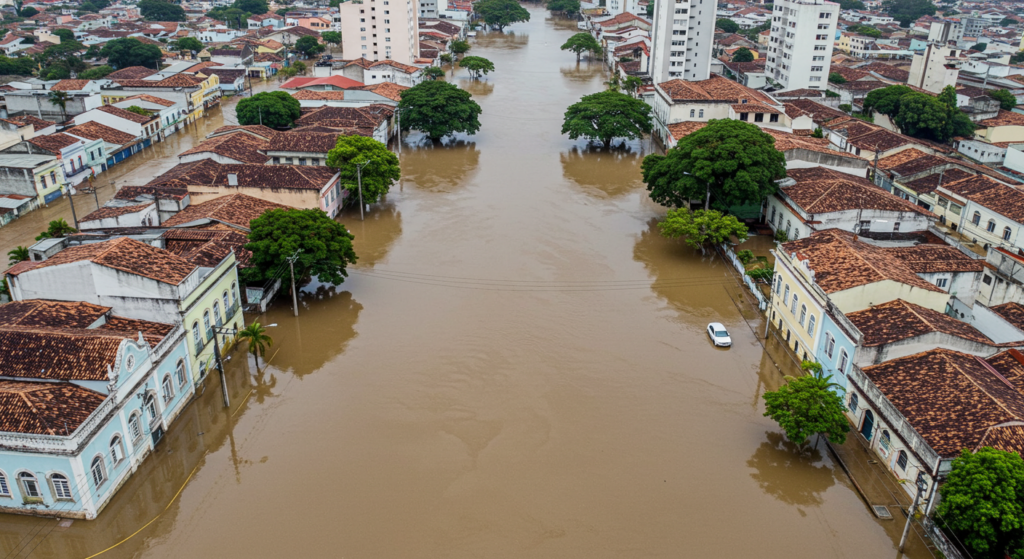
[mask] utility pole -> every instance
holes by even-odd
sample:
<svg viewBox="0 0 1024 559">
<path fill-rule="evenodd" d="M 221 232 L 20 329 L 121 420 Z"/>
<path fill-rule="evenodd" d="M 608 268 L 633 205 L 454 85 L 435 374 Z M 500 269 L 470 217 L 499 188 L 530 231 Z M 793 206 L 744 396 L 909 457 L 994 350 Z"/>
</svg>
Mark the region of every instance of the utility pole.
<svg viewBox="0 0 1024 559">
<path fill-rule="evenodd" d="M 398 154 L 401 155 L 402 141 L 401 135 L 400 116 L 400 112 L 396 106 L 396 120 L 397 134 L 398 150 Z"/>
<path fill-rule="evenodd" d="M 288 258 L 289 265 L 291 274 L 291 282 L 293 302 L 293 308 L 294 316 L 298 317 L 297 298 L 297 291 L 295 282 L 294 269 L 294 262 L 298 259 L 298 255 L 301 250 L 297 250 L 292 256 Z"/>
<path fill-rule="evenodd" d="M 364 220 L 364 208 L 362 192 L 361 183 L 361 172 L 362 168 L 371 163 L 374 160 L 368 160 L 360 164 L 356 164 L 357 170 L 357 178 L 359 198 L 360 210 L 361 221 Z"/>
<path fill-rule="evenodd" d="M 914 513 L 917 508 L 923 488 L 920 480 L 918 480 L 917 489 L 913 503 L 908 513 L 907 521 L 904 528 L 900 543 L 898 548 L 899 552 L 903 552 L 906 540 L 909 532 L 910 526 Z"/>
<path fill-rule="evenodd" d="M 67 196 L 70 203 L 73 219 L 75 229 L 80 228 L 78 223 L 71 190 L 73 189 L 68 185 Z"/>
<path fill-rule="evenodd" d="M 212 328 L 215 350 L 215 355 L 222 385 L 222 394 L 225 407 L 230 407 L 230 402 L 228 390 L 226 383 L 226 378 L 217 337 L 218 335 L 218 329 L 216 327 Z"/>
</svg>

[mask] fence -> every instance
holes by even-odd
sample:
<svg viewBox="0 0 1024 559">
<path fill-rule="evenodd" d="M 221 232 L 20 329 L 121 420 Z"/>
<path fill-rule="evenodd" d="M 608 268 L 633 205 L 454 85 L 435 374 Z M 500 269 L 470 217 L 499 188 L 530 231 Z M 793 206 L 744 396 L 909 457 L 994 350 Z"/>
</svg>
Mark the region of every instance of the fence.
<svg viewBox="0 0 1024 559">
<path fill-rule="evenodd" d="M 740 274 L 744 283 L 750 290 L 758 301 L 758 309 L 765 312 L 768 306 L 768 301 L 752 278 L 746 274 L 746 267 L 739 259 L 735 253 L 728 245 L 723 244 L 719 246 L 719 250 Z"/>
</svg>

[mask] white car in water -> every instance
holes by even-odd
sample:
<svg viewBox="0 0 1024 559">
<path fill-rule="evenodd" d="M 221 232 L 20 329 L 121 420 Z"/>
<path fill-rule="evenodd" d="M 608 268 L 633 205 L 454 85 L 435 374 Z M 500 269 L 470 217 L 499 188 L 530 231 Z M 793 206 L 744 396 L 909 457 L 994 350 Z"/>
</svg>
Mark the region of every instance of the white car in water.
<svg viewBox="0 0 1024 559">
<path fill-rule="evenodd" d="M 731 337 L 724 325 L 720 323 L 714 322 L 707 325 L 707 332 L 713 343 L 716 346 L 726 347 L 731 346 Z"/>
</svg>

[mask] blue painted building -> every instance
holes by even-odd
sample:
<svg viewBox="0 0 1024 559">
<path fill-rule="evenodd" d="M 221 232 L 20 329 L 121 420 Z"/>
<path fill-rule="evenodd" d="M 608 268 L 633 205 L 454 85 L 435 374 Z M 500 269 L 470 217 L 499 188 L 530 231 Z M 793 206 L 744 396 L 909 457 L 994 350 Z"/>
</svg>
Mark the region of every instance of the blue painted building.
<svg viewBox="0 0 1024 559">
<path fill-rule="evenodd" d="M 0 512 L 84 519 L 94 519 L 122 485 L 133 474 L 194 394 L 184 330 L 181 326 L 118 317 L 110 314 L 110 308 L 87 303 L 31 300 L 6 304 L 0 319 L 0 342 L 7 350 L 0 359 L 0 461 Z M 66 355 L 67 347 L 84 348 L 78 355 Z M 58 397 L 61 407 L 47 405 Z M 19 323 L 33 323 L 33 328 L 21 327 Z"/>
<path fill-rule="evenodd" d="M 844 392 L 849 388 L 848 376 L 853 363 L 860 334 L 838 309 L 829 303 L 829 308 L 823 313 L 821 323 L 821 333 L 819 337 L 819 344 L 814 353 L 815 358 L 822 366 L 823 374 L 831 375 L 834 382 L 842 387 Z"/>
</svg>

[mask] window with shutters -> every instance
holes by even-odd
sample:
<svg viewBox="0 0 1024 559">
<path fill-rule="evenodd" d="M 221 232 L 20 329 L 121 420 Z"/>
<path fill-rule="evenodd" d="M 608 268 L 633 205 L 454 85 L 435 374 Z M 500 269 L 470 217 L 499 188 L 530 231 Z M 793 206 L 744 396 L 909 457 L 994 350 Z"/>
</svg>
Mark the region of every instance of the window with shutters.
<svg viewBox="0 0 1024 559">
<path fill-rule="evenodd" d="M 72 500 L 72 495 L 69 482 L 66 476 L 58 473 L 59 474 L 53 474 L 50 478 L 55 500 Z"/>
</svg>

